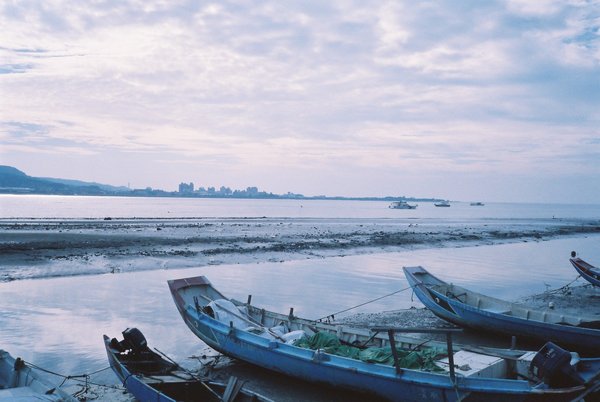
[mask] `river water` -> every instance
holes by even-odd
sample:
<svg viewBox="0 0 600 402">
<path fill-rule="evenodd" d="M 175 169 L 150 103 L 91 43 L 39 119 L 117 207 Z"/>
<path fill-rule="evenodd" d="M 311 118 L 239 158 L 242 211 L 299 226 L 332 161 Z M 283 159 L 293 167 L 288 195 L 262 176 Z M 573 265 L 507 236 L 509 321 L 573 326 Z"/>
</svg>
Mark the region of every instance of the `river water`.
<svg viewBox="0 0 600 402">
<path fill-rule="evenodd" d="M 381 218 L 466 220 L 479 219 L 510 219 L 565 218 L 600 219 L 600 204 L 544 204 L 522 203 L 487 203 L 483 206 L 471 206 L 469 202 L 452 202 L 450 208 L 436 207 L 431 202 L 410 202 L 419 206 L 413 210 L 388 209 L 389 201 L 313 200 L 225 199 L 190 198 L 53 196 L 41 195 L 0 195 L 0 219 L 23 218 L 55 218 L 82 219 L 95 218 L 175 218 L 220 217 L 271 217 L 310 218 Z"/>
</svg>

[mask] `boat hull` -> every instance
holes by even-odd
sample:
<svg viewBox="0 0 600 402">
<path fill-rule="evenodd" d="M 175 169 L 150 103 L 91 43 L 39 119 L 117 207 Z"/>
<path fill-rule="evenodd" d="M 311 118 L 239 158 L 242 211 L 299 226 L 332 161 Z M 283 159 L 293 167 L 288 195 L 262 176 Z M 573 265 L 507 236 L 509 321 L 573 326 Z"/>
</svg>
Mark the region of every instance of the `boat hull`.
<svg viewBox="0 0 600 402">
<path fill-rule="evenodd" d="M 439 400 L 448 401 L 506 401 L 508 397 L 513 401 L 564 401 L 571 400 L 583 391 L 580 387 L 553 391 L 534 389 L 525 381 L 483 378 L 457 377 L 455 385 L 448 375 L 412 370 L 401 370 L 397 373 L 394 367 L 367 363 L 294 346 L 270 340 L 223 323 L 204 313 L 202 309 L 185 301 L 178 291 L 185 287 L 193 287 L 195 282 L 199 282 L 199 278 L 190 278 L 183 280 L 168 281 L 176 305 L 186 324 L 194 334 L 212 348 L 228 356 L 265 368 L 309 381 L 323 383 L 356 391 L 374 394 L 389 400 L 415 402 Z"/>
<path fill-rule="evenodd" d="M 4 402 L 27 401 L 69 402 L 76 402 L 79 400 L 66 392 L 66 391 L 46 380 L 42 375 L 35 372 L 25 364 L 15 363 L 15 359 L 6 351 L 0 349 L 0 401 Z"/>
<path fill-rule="evenodd" d="M 258 394 L 239 388 L 237 382 L 230 377 L 230 387 L 220 382 L 202 381 L 181 368 L 173 362 L 168 361 L 151 352 L 143 355 L 121 355 L 112 345 L 112 341 L 104 334 L 104 342 L 110 366 L 130 394 L 140 401 L 165 402 L 220 402 L 227 391 L 236 392 L 233 402 L 274 402 L 269 399 Z M 125 359 L 127 363 L 120 360 Z M 132 369 L 127 367 L 131 365 Z"/>
<path fill-rule="evenodd" d="M 600 287 L 600 270 L 590 264 L 579 258 L 570 258 L 570 262 L 581 276 L 583 278 L 590 283 L 595 286 Z"/>
<path fill-rule="evenodd" d="M 483 330 L 496 333 L 500 332 L 509 335 L 521 336 L 544 341 L 552 341 L 572 350 L 577 350 L 588 353 L 592 351 L 600 352 L 600 330 L 580 327 L 535 321 L 504 314 L 503 312 L 496 312 L 485 310 L 463 303 L 455 297 L 451 297 L 434 290 L 427 286 L 405 268 L 406 277 L 415 294 L 424 305 L 439 317 L 460 326 Z"/>
</svg>

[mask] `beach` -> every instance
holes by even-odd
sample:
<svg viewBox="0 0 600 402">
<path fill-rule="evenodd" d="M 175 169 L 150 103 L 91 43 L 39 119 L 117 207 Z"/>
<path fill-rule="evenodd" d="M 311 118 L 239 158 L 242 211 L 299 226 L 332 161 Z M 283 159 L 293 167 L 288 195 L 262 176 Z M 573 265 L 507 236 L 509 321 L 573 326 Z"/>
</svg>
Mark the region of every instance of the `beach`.
<svg viewBox="0 0 600 402">
<path fill-rule="evenodd" d="M 245 287 L 262 301 L 274 299 L 265 307 L 282 309 L 279 301 L 293 299 L 300 312 L 320 313 L 319 303 L 329 312 L 340 306 L 351 306 L 377 292 L 385 293 L 380 284 L 403 275 L 395 268 L 377 268 L 386 264 L 397 265 L 413 258 L 433 266 L 461 261 L 479 248 L 486 257 L 499 258 L 493 251 L 508 247 L 498 255 L 528 253 L 515 246 L 526 245 L 527 250 L 548 249 L 553 241 L 570 238 L 558 255 L 568 257 L 567 248 L 576 248 L 586 238 L 586 250 L 592 250 L 600 232 L 600 221 L 591 219 L 500 219 L 471 221 L 391 219 L 242 218 L 114 219 L 15 219 L 0 221 L 0 282 L 0 299 L 6 307 L 6 333 L 35 330 L 40 338 L 31 352 L 23 352 L 29 345 L 20 332 L 6 339 L 8 350 L 12 342 L 17 351 L 43 366 L 56 360 L 55 355 L 66 357 L 68 348 L 86 354 L 78 365 L 69 365 L 64 361 L 55 369 L 64 373 L 91 372 L 107 362 L 102 358 L 100 339 L 102 332 L 118 338 L 127 325 L 143 328 L 151 346 L 155 345 L 191 369 L 223 381 L 233 374 L 247 382 L 247 387 L 279 401 L 364 401 L 364 396 L 307 383 L 222 357 L 204 345 L 189 332 L 176 312 L 165 285 L 167 279 L 208 273 L 227 292 Z M 378 325 L 439 327 L 448 325 L 411 300 L 405 291 L 403 300 L 370 305 L 358 313 L 350 311 L 339 318 L 340 322 L 364 326 Z M 91 401 L 132 401 L 131 397 L 119 389 L 91 386 L 86 394 Z M 301 297 L 311 299 L 328 287 L 333 294 L 344 288 L 345 299 L 318 299 L 310 304 Z M 119 387 L 109 369 L 91 378 L 96 383 Z M 555 277 L 553 284 L 564 284 L 574 273 L 568 271 Z M 531 271 L 541 271 L 545 259 L 538 257 Z M 491 341 L 494 346 L 509 347 L 506 339 Z M 522 290 L 521 295 L 539 293 L 540 287 Z M 486 271 L 478 268 L 477 279 L 485 282 Z M 496 286 L 510 287 L 505 277 Z M 304 289 L 310 277 L 317 281 L 308 288 Z M 543 294 L 538 302 L 542 305 L 549 301 Z M 332 287 L 332 280 L 343 281 Z M 472 332 L 466 339 L 474 340 Z M 296 277 L 298 283 L 288 283 Z M 264 284 L 255 283 L 259 277 Z"/>
</svg>

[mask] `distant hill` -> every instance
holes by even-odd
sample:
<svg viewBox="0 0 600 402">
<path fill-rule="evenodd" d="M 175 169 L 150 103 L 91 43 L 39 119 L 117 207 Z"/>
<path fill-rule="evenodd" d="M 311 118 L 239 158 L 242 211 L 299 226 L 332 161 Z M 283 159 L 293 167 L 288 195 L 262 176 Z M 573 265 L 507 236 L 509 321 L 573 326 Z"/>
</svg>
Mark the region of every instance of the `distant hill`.
<svg viewBox="0 0 600 402">
<path fill-rule="evenodd" d="M 19 194 L 47 194 L 70 195 L 108 195 L 128 191 L 128 189 L 123 187 L 117 187 L 95 183 L 89 183 L 81 181 L 47 178 L 32 177 L 15 168 L 10 166 L 0 165 L 0 193 Z"/>
<path fill-rule="evenodd" d="M 123 186 L 115 186 L 93 182 L 87 182 L 76 180 L 67 179 L 51 178 L 41 177 L 37 179 L 41 179 L 49 181 L 56 183 L 63 184 L 70 186 L 82 187 L 91 186 L 96 186 L 103 190 L 110 192 L 128 192 L 131 190 L 127 187 Z"/>
</svg>

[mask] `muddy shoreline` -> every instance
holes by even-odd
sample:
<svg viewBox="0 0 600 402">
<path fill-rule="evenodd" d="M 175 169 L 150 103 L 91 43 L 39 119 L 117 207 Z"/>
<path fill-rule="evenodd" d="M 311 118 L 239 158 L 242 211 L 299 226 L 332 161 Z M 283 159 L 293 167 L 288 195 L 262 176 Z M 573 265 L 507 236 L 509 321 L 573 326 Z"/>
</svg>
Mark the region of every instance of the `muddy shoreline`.
<svg viewBox="0 0 600 402">
<path fill-rule="evenodd" d="M 51 276 L 64 276 L 192 267 L 210 265 L 288 261 L 289 260 L 412 250 L 422 248 L 454 247 L 548 240 L 560 237 L 600 233 L 600 221 L 575 219 L 479 220 L 470 223 L 437 220 L 268 218 L 196 218 L 192 219 L 129 219 L 91 220 L 25 219 L 0 221 L 0 282 Z"/>
</svg>

